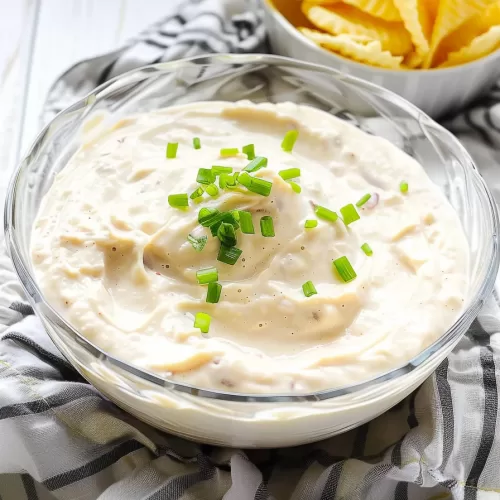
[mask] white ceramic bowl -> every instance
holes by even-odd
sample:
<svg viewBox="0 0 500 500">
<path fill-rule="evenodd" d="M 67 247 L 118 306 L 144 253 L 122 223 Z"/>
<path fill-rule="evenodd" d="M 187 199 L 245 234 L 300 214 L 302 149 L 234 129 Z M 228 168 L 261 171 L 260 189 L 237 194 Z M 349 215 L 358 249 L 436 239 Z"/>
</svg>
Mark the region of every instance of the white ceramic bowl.
<svg viewBox="0 0 500 500">
<path fill-rule="evenodd" d="M 346 73 L 372 82 L 396 93 L 408 100 L 432 117 L 437 118 L 460 109 L 488 90 L 500 76 L 500 49 L 489 55 L 476 61 L 459 66 L 449 68 L 425 70 L 392 70 L 374 67 L 347 59 L 321 48 L 301 34 L 273 5 L 271 0 L 261 0 L 265 15 L 264 19 L 273 53 L 331 67 Z M 300 2 L 300 0 L 287 0 L 291 2 Z"/>
</svg>

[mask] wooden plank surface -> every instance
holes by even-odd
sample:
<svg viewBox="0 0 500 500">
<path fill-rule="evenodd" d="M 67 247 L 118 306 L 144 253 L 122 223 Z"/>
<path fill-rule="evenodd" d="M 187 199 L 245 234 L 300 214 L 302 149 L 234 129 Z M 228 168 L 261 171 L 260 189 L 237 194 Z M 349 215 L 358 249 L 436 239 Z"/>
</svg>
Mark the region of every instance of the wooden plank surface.
<svg viewBox="0 0 500 500">
<path fill-rule="evenodd" d="M 115 49 L 126 41 L 170 11 L 175 0 L 0 0 L 0 201 L 2 208 L 5 188 L 14 166 L 36 136 L 40 126 L 39 119 L 47 91 L 58 76 L 75 62 Z"/>
</svg>

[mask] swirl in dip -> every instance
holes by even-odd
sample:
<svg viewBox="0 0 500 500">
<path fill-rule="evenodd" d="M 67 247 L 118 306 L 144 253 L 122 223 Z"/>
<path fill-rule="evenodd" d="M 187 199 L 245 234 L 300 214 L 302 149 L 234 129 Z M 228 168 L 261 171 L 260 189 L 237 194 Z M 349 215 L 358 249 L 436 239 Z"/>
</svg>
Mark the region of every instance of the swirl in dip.
<svg viewBox="0 0 500 500">
<path fill-rule="evenodd" d="M 32 257 L 36 275 L 45 297 L 79 332 L 106 351 L 137 366 L 199 387 L 243 393 L 299 393 L 356 383 L 402 365 L 443 334 L 459 316 L 468 288 L 468 245 L 455 212 L 418 163 L 386 140 L 370 135 L 320 110 L 290 103 L 201 102 L 128 117 L 78 150 L 56 179 L 45 198 L 33 230 Z M 228 185 L 221 188 L 229 178 L 215 168 L 217 192 L 211 188 L 184 208 L 175 206 L 186 201 L 169 195 L 191 193 L 211 179 L 210 171 L 199 177 L 199 168 L 232 167 Z M 222 290 L 218 303 L 206 303 L 208 286 L 198 284 L 197 270 L 215 267 Z M 225 232 L 198 224 L 199 212 L 206 207 L 225 213 Z M 234 236 L 241 253 L 233 265 L 218 260 L 221 243 L 218 233 L 227 244 Z M 267 158 L 267 166 L 233 178 L 251 162 L 241 147 L 253 143 L 256 156 Z M 269 196 L 247 189 L 257 178 L 273 183 Z M 291 129 L 299 132 L 292 151 L 282 149 L 282 140 Z M 250 212 L 255 234 L 244 233 L 240 211 Z M 274 224 L 274 237 L 261 235 L 261 218 Z M 202 328 L 194 327 L 196 313 L 207 313 L 211 319 L 208 331 L 200 315 Z M 316 227 L 305 228 L 306 221 L 317 220 Z M 333 262 L 347 264 L 338 271 Z M 238 152 L 224 151 L 220 148 L 238 148 Z M 194 147 L 193 138 L 199 138 L 200 147 Z M 291 149 L 293 133 L 286 136 Z M 314 288 L 302 287 L 309 280 Z"/>
</svg>

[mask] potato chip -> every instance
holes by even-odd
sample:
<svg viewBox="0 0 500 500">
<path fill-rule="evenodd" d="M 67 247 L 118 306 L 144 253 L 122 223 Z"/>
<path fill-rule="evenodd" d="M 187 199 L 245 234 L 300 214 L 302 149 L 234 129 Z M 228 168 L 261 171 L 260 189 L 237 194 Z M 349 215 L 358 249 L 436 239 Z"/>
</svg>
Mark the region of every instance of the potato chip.
<svg viewBox="0 0 500 500">
<path fill-rule="evenodd" d="M 490 4 L 495 3 L 495 0 L 441 0 L 439 5 L 431 39 L 430 50 L 424 63 L 425 68 L 432 67 L 434 56 L 442 40 L 455 30 L 462 24 L 474 16 L 485 10 Z"/>
<path fill-rule="evenodd" d="M 462 48 L 458 51 L 449 54 L 445 62 L 440 65 L 441 68 L 464 64 L 476 60 L 489 54 L 500 47 L 500 26 L 498 25 L 492 27 L 485 33 L 473 39 L 471 43 L 467 46 Z"/>
<path fill-rule="evenodd" d="M 460 49 L 469 45 L 473 39 L 486 32 L 493 26 L 500 24 L 500 0 L 498 0 L 493 4 L 489 5 L 483 12 L 474 16 L 464 23 L 456 30 L 443 39 L 436 52 L 433 61 L 434 65 L 438 65 L 442 63 L 446 60 L 448 54 L 459 51 Z"/>
<path fill-rule="evenodd" d="M 306 3 L 317 5 L 332 6 L 330 5 L 341 3 L 349 4 L 366 13 L 378 18 L 391 22 L 400 22 L 401 18 L 399 11 L 392 0 L 305 0 Z"/>
<path fill-rule="evenodd" d="M 336 4 L 327 7 L 315 5 L 305 2 L 302 5 L 303 12 L 314 25 L 334 35 L 346 34 L 359 35 L 365 35 L 370 37 L 374 40 L 380 42 L 383 51 L 388 51 L 395 55 L 403 55 L 409 53 L 413 48 L 410 36 L 402 23 L 391 23 L 371 16 L 349 5 L 341 4 Z"/>
<path fill-rule="evenodd" d="M 423 60 L 423 55 L 419 54 L 419 53 L 415 51 L 408 54 L 406 55 L 404 59 L 403 64 L 404 67 L 409 69 L 413 69 L 417 68 L 422 64 Z"/>
<path fill-rule="evenodd" d="M 429 42 L 431 37 L 433 20 L 432 16 L 432 12 L 429 8 L 429 3 L 435 0 L 394 0 L 395 3 L 399 10 L 405 26 L 408 31 L 415 46 L 417 55 L 423 60 L 430 50 Z"/>
<path fill-rule="evenodd" d="M 399 11 L 392 0 L 343 0 L 343 2 L 351 5 L 366 13 L 389 22 L 399 22 L 402 20 Z"/>
<path fill-rule="evenodd" d="M 298 28 L 302 33 L 316 44 L 359 62 L 367 63 L 374 66 L 379 66 L 385 68 L 396 69 L 400 69 L 403 57 L 399 56 L 394 56 L 389 52 L 383 50 L 380 41 L 374 40 L 361 42 L 356 40 L 348 34 L 332 35 L 305 28 Z M 361 35 L 363 40 L 367 40 Z"/>
</svg>

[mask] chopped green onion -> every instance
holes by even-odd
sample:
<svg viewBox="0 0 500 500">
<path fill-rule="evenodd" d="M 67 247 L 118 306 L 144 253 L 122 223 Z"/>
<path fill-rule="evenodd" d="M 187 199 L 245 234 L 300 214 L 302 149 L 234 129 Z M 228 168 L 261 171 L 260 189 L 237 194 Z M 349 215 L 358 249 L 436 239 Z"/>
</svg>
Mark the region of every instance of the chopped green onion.
<svg viewBox="0 0 500 500">
<path fill-rule="evenodd" d="M 319 205 L 316 205 L 314 211 L 315 209 L 315 212 L 318 217 L 328 221 L 334 222 L 338 219 L 338 215 L 337 213 Z"/>
<path fill-rule="evenodd" d="M 247 155 L 248 160 L 253 160 L 255 157 L 255 153 L 254 144 L 249 144 L 247 145 L 242 147 L 242 152 Z"/>
<path fill-rule="evenodd" d="M 212 267 L 208 268 L 202 269 L 196 272 L 196 276 L 199 284 L 202 285 L 217 281 L 218 279 L 218 272 L 216 268 L 215 267 Z"/>
<path fill-rule="evenodd" d="M 173 194 L 168 196 L 168 201 L 169 205 L 175 208 L 186 207 L 189 205 L 188 199 L 188 195 L 185 193 L 181 194 Z"/>
<path fill-rule="evenodd" d="M 272 182 L 250 176 L 247 172 L 241 172 L 238 178 L 238 182 L 244 186 L 250 191 L 259 194 L 263 196 L 269 196 L 272 186 Z"/>
<path fill-rule="evenodd" d="M 300 177 L 301 173 L 301 172 L 300 168 L 288 168 L 290 169 L 280 170 L 278 173 L 283 180 L 288 180 L 293 178 Z"/>
<path fill-rule="evenodd" d="M 217 195 L 219 192 L 219 191 L 218 187 L 214 184 L 210 184 L 206 186 L 205 190 L 209 195 L 213 197 Z"/>
<path fill-rule="evenodd" d="M 195 199 L 200 198 L 203 194 L 204 193 L 203 188 L 199 187 L 192 193 L 191 193 L 190 197 L 191 199 Z"/>
<path fill-rule="evenodd" d="M 295 193 L 300 193 L 301 191 L 302 190 L 300 185 L 292 181 L 287 182 L 289 183 L 292 189 Z"/>
<path fill-rule="evenodd" d="M 240 220 L 240 214 L 238 210 L 233 210 L 230 212 L 236 222 L 239 222 Z"/>
<path fill-rule="evenodd" d="M 207 227 L 211 226 L 218 218 L 220 214 L 219 210 L 212 208 L 204 207 L 199 211 L 198 216 L 198 221 L 202 226 Z"/>
<path fill-rule="evenodd" d="M 199 138 L 198 137 L 194 137 L 193 140 L 193 145 L 194 149 L 200 149 L 201 147 L 201 143 Z"/>
<path fill-rule="evenodd" d="M 283 151 L 287 152 L 291 152 L 297 139 L 298 135 L 298 130 L 291 130 L 285 133 L 285 135 L 281 145 Z"/>
<path fill-rule="evenodd" d="M 305 223 L 304 227 L 308 229 L 317 227 L 318 223 L 319 222 L 315 219 L 311 219 L 313 220 L 306 220 Z"/>
<path fill-rule="evenodd" d="M 369 245 L 368 243 L 364 243 L 361 247 L 361 248 L 363 251 L 367 256 L 371 256 L 373 255 L 373 251 Z"/>
<path fill-rule="evenodd" d="M 246 211 L 239 211 L 241 229 L 242 233 L 247 234 L 255 234 L 255 231 L 252 219 L 252 216 L 250 212 Z"/>
<path fill-rule="evenodd" d="M 333 261 L 333 265 L 340 277 L 344 282 L 349 282 L 355 279 L 357 275 L 347 257 L 343 256 Z"/>
<path fill-rule="evenodd" d="M 218 255 L 217 260 L 230 265 L 234 265 L 239 258 L 242 252 L 242 250 L 238 248 L 234 247 L 228 247 L 222 244 L 221 244 Z"/>
<path fill-rule="evenodd" d="M 221 174 L 229 174 L 233 172 L 233 167 L 223 166 L 212 166 L 211 171 L 217 176 Z"/>
<path fill-rule="evenodd" d="M 236 186 L 237 182 L 236 180 L 238 176 L 238 173 L 230 174 L 225 173 L 221 173 L 219 176 L 219 187 L 222 189 L 228 188 L 232 188 Z"/>
<path fill-rule="evenodd" d="M 356 206 L 358 207 L 362 207 L 371 197 L 371 194 L 368 193 L 363 196 L 356 202 Z"/>
<path fill-rule="evenodd" d="M 231 212 L 222 212 L 211 222 L 210 229 L 212 236 L 217 236 L 219 227 L 222 223 L 228 223 L 233 226 L 235 230 L 239 228 L 239 223 Z"/>
<path fill-rule="evenodd" d="M 171 159 L 176 158 L 177 151 L 178 147 L 178 143 L 169 143 L 167 144 L 166 153 L 166 158 Z"/>
<path fill-rule="evenodd" d="M 271 216 L 265 216 L 260 219 L 260 224 L 261 232 L 262 236 L 267 237 L 273 237 L 275 236 L 273 220 Z"/>
<path fill-rule="evenodd" d="M 223 222 L 220 225 L 217 231 L 217 236 L 221 242 L 223 244 L 229 247 L 235 246 L 237 241 L 234 227 L 232 224 Z"/>
<path fill-rule="evenodd" d="M 208 333 L 210 325 L 211 319 L 210 315 L 203 313 L 200 312 L 195 315 L 194 327 L 200 329 L 202 333 Z"/>
<path fill-rule="evenodd" d="M 229 156 L 233 156 L 238 155 L 239 151 L 239 149 L 237 148 L 221 148 L 220 151 L 220 155 L 224 157 Z"/>
<path fill-rule="evenodd" d="M 361 218 L 360 217 L 356 209 L 353 204 L 348 204 L 340 209 L 343 221 L 346 226 L 355 221 L 359 220 Z"/>
<path fill-rule="evenodd" d="M 400 189 L 401 193 L 407 193 L 409 187 L 407 182 L 404 181 L 400 183 Z"/>
<path fill-rule="evenodd" d="M 196 251 L 201 252 L 204 248 L 208 240 L 207 236 L 196 237 L 190 234 L 189 234 L 187 238 L 187 239 L 191 244 Z"/>
<path fill-rule="evenodd" d="M 225 174 L 223 173 L 219 175 L 219 186 L 221 189 L 225 189 L 227 187 L 229 179 L 233 176 L 228 175 L 230 174 Z"/>
<path fill-rule="evenodd" d="M 197 177 L 196 181 L 201 184 L 212 184 L 216 181 L 216 177 L 214 173 L 211 169 L 201 168 L 198 171 Z"/>
<path fill-rule="evenodd" d="M 267 166 L 268 161 L 267 157 L 257 156 L 242 170 L 249 172 L 255 172 Z"/>
<path fill-rule="evenodd" d="M 314 285 L 311 281 L 306 281 L 302 286 L 303 292 L 306 297 L 309 297 L 315 294 L 317 294 L 317 291 Z"/>
<path fill-rule="evenodd" d="M 213 282 L 212 282 L 208 284 L 208 286 L 206 300 L 207 303 L 219 303 L 222 287 L 219 283 Z"/>
</svg>

